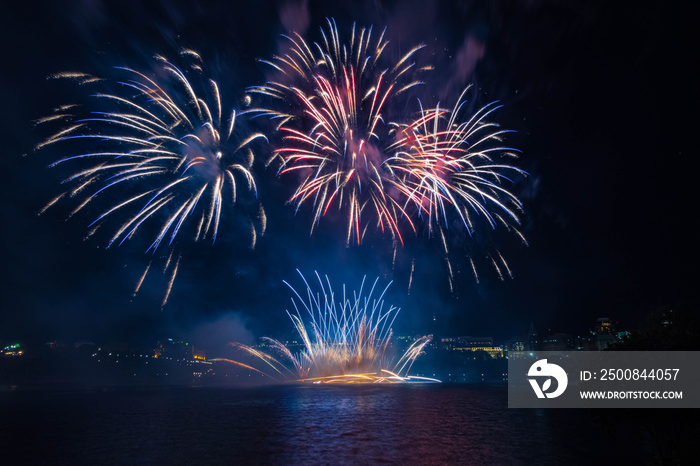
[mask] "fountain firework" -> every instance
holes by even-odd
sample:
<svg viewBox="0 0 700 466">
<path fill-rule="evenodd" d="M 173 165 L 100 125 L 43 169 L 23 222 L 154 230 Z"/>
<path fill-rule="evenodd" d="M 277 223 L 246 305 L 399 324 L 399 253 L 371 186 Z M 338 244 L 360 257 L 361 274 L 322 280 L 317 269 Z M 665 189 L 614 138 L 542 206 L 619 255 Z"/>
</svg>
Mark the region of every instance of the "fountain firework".
<svg viewBox="0 0 700 466">
<path fill-rule="evenodd" d="M 304 348 L 296 354 L 284 343 L 268 337 L 262 339 L 269 352 L 239 343 L 231 343 L 235 348 L 252 357 L 262 369 L 228 359 L 219 359 L 275 379 L 293 380 L 317 383 L 359 383 L 440 382 L 435 379 L 408 375 L 415 360 L 422 354 L 425 347 L 433 338 L 429 335 L 416 339 L 395 364 L 390 354 L 392 339 L 392 326 L 399 312 L 398 308 L 391 306 L 385 310 L 383 298 L 391 283 L 376 295 L 378 278 L 371 284 L 365 297 L 366 276 L 362 281 L 359 290 L 348 295 L 343 284 L 342 296 L 337 299 L 327 276 L 323 278 L 316 272 L 320 291 L 315 291 L 299 271 L 306 288 L 306 299 L 285 281 L 295 295 L 292 299 L 294 312 L 287 311 Z"/>
</svg>

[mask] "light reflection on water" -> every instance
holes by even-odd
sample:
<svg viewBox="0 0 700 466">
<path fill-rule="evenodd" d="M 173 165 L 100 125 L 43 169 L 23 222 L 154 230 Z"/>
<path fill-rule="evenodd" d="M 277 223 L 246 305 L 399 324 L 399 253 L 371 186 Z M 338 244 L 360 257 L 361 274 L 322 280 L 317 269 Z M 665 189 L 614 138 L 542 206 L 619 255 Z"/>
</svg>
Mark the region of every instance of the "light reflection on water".
<svg viewBox="0 0 700 466">
<path fill-rule="evenodd" d="M 375 386 L 310 386 L 306 385 L 238 389 L 202 388 L 122 389 L 103 391 L 26 392 L 21 391 L 0 393 L 0 445 L 3 452 L 31 439 L 34 447 L 25 452 L 27 462 L 58 464 L 367 464 L 579 464 L 595 461 L 605 464 L 634 452 L 594 447 L 610 443 L 609 433 L 595 429 L 589 412 L 582 410 L 508 410 L 506 386 L 436 385 Z"/>
</svg>

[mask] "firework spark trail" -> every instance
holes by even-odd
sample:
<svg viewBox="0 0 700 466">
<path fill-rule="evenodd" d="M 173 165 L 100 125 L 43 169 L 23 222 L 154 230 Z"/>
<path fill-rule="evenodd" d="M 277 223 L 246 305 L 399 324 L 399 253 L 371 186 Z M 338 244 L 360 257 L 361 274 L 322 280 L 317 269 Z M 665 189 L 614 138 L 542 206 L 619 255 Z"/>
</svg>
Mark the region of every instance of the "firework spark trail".
<svg viewBox="0 0 700 466">
<path fill-rule="evenodd" d="M 291 110 L 267 109 L 258 111 L 280 121 L 278 128 L 284 135 L 284 146 L 275 151 L 274 157 L 281 161 L 279 175 L 296 172 L 302 180 L 290 200 L 299 207 L 306 202 L 313 204 L 312 232 L 331 208 L 343 211 L 347 218 L 347 242 L 361 243 L 370 224 L 374 223 L 378 230 L 389 234 L 403 245 L 403 237 L 399 227 L 399 219 L 405 218 L 414 232 L 414 227 L 401 202 L 389 195 L 389 181 L 394 175 L 382 165 L 388 157 L 384 150 L 397 126 L 388 120 L 389 101 L 422 82 L 412 78 L 416 73 L 413 57 L 422 45 L 413 48 L 395 63 L 385 63 L 384 56 L 388 41 L 384 39 L 384 32 L 378 35 L 371 28 L 358 30 L 354 25 L 349 43 L 342 43 L 335 22 L 329 19 L 327 31 L 321 28 L 322 42 L 309 44 L 300 36 L 287 37 L 291 45 L 288 53 L 265 62 L 281 73 L 281 80 L 250 88 L 250 92 L 275 97 L 277 103 L 292 102 Z"/>
<path fill-rule="evenodd" d="M 215 359 L 211 359 L 211 361 L 221 361 L 251 370 L 274 380 L 274 377 L 271 376 L 253 367 L 239 362 L 234 360 L 223 358 L 213 358 Z"/>
<path fill-rule="evenodd" d="M 431 341 L 432 336 L 425 336 L 416 340 L 390 371 L 382 367 L 391 363 L 387 351 L 392 335 L 391 327 L 400 309 L 391 306 L 384 311 L 384 296 L 391 282 L 376 296 L 378 278 L 373 282 L 365 296 L 366 282 L 364 277 L 358 291 L 349 296 L 343 286 L 342 296 L 336 297 L 327 276 L 324 280 L 316 273 L 320 291 L 315 290 L 299 271 L 306 288 L 306 298 L 286 282 L 296 298 L 292 298 L 294 312 L 286 311 L 304 345 L 304 349 L 295 355 L 281 342 L 268 338 L 263 339 L 271 349 L 280 355 L 279 359 L 255 348 L 237 343 L 231 345 L 252 356 L 274 370 L 279 375 L 284 375 L 283 370 L 287 371 L 299 380 L 320 383 L 351 382 L 380 382 L 437 381 L 408 375 L 413 363 L 423 352 L 424 347 Z M 295 372 L 290 371 L 284 361 L 292 364 Z"/>
<path fill-rule="evenodd" d="M 239 191 L 245 191 L 257 198 L 257 186 L 251 170 L 254 158 L 253 145 L 258 139 L 267 139 L 262 133 L 244 134 L 234 126 L 237 117 L 236 110 L 224 115 L 221 96 L 217 82 L 202 76 L 202 59 L 193 50 L 183 50 L 180 55 L 192 61 L 190 70 L 183 71 L 162 56 L 155 56 L 159 68 L 155 76 L 131 68 L 114 67 L 120 79 L 106 80 L 83 73 L 59 73 L 51 78 L 73 79 L 82 85 L 100 85 L 87 108 L 76 105 L 61 106 L 55 115 L 38 120 L 42 124 L 59 121 L 67 122 L 67 126 L 37 145 L 36 149 L 52 148 L 68 155 L 52 163 L 51 167 L 73 166 L 73 174 L 62 182 L 71 187 L 51 201 L 41 212 L 59 201 L 80 199 L 70 217 L 95 204 L 99 206 L 89 214 L 93 216 L 88 237 L 108 221 L 117 225 L 106 246 L 120 245 L 142 230 L 157 231 L 146 250 L 155 253 L 162 244 L 172 251 L 177 243 L 196 242 L 208 238 L 215 242 L 220 229 L 224 206 L 237 204 Z M 180 238 L 186 229 L 191 233 L 187 240 Z M 176 266 L 168 287 L 168 295 L 177 270 Z M 264 220 L 264 213 L 260 205 L 257 217 Z M 250 219 L 254 242 L 255 227 Z M 139 289 L 146 274 L 138 282 Z"/>
<path fill-rule="evenodd" d="M 161 304 L 161 309 L 167 304 L 177 273 L 179 269 L 179 265 L 181 256 L 179 255 L 172 272 L 171 277 L 168 283 L 165 295 L 163 300 Z M 167 265 L 166 268 L 167 270 Z"/>
<path fill-rule="evenodd" d="M 151 262 L 149 262 L 148 266 L 147 266 L 138 282 L 134 291 L 132 297 L 135 297 L 140 289 L 146 276 L 147 275 L 151 265 Z"/>
</svg>

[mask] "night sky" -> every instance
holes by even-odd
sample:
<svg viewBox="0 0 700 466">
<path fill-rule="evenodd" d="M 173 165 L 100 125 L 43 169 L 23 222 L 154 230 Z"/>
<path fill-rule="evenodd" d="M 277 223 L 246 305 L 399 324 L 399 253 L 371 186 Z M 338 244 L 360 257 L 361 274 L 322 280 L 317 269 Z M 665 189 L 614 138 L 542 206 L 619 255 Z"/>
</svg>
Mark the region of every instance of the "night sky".
<svg viewBox="0 0 700 466">
<path fill-rule="evenodd" d="M 697 314 L 695 195 L 696 146 L 698 115 L 698 40 L 692 14 L 657 3 L 640 4 L 632 11 L 600 2 L 530 1 L 480 1 L 252 2 L 138 2 L 72 1 L 0 4 L 0 33 L 4 54 L 0 82 L 2 163 L 2 292 L 0 300 L 0 339 L 121 341 L 140 344 L 173 335 L 216 347 L 233 340 L 251 343 L 263 334 L 283 338 L 293 329 L 286 315 L 291 295 L 283 280 L 302 288 L 297 267 L 309 278 L 315 270 L 335 283 L 357 288 L 364 275 L 385 285 L 393 279 L 384 301 L 402 309 L 395 326 L 396 333 L 493 336 L 499 340 L 526 333 L 531 325 L 580 335 L 599 317 L 609 317 L 632 329 L 651 311 L 680 304 Z M 454 291 L 450 291 L 440 245 L 423 230 L 399 252 L 393 267 L 390 241 L 371 235 L 362 246 L 346 247 L 343 220 L 328 218 L 310 238 L 311 209 L 284 205 L 292 192 L 287 180 L 256 162 L 261 200 L 267 212 L 267 231 L 252 251 L 235 215 L 228 217 L 215 244 L 199 244 L 186 250 L 167 306 L 160 307 L 168 276 L 153 272 L 137 296 L 132 298 L 133 288 L 151 258 L 138 240 L 105 251 L 107 233 L 84 240 L 88 216 L 66 219 L 69 208 L 54 208 L 39 216 L 40 209 L 61 190 L 60 181 L 67 173 L 46 167 L 58 157 L 51 149 L 33 150 L 51 131 L 32 122 L 71 100 L 81 89 L 46 78 L 62 70 L 108 74 L 116 65 L 148 70 L 155 52 L 174 57 L 182 46 L 198 50 L 230 107 L 241 107 L 246 87 L 264 83 L 270 69 L 257 60 L 272 58 L 287 31 L 294 28 L 312 42 L 328 16 L 336 19 L 341 35 L 347 37 L 353 24 L 386 28 L 390 53 L 398 56 L 418 44 L 426 44 L 417 61 L 435 68 L 417 98 L 452 103 L 467 84 L 473 83 L 473 106 L 498 100 L 503 106 L 492 119 L 516 133 L 507 136 L 507 144 L 523 152 L 514 164 L 530 173 L 510 187 L 523 203 L 522 228 L 530 247 L 524 247 L 513 237 L 479 231 L 459 242 L 493 241 L 507 259 L 515 278 L 501 281 L 493 270 L 483 267 L 477 284 L 466 261 L 456 256 Z M 416 261 L 412 287 L 407 294 L 411 260 Z"/>
</svg>

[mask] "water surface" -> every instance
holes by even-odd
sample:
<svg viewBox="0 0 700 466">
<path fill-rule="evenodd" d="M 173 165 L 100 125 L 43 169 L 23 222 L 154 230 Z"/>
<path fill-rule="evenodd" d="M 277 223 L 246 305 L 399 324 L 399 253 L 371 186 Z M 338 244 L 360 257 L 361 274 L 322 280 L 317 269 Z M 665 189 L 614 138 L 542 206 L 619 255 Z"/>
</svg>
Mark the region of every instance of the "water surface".
<svg viewBox="0 0 700 466">
<path fill-rule="evenodd" d="M 45 391 L 0 391 L 0 451 L 15 451 L 25 464 L 266 464 L 536 464 L 611 464 L 618 461 L 643 460 L 645 456 L 630 438 L 616 439 L 616 432 L 598 427 L 591 412 L 583 410 L 508 410 L 506 386 L 444 385 L 276 386 L 257 388 L 146 388 Z"/>
</svg>

